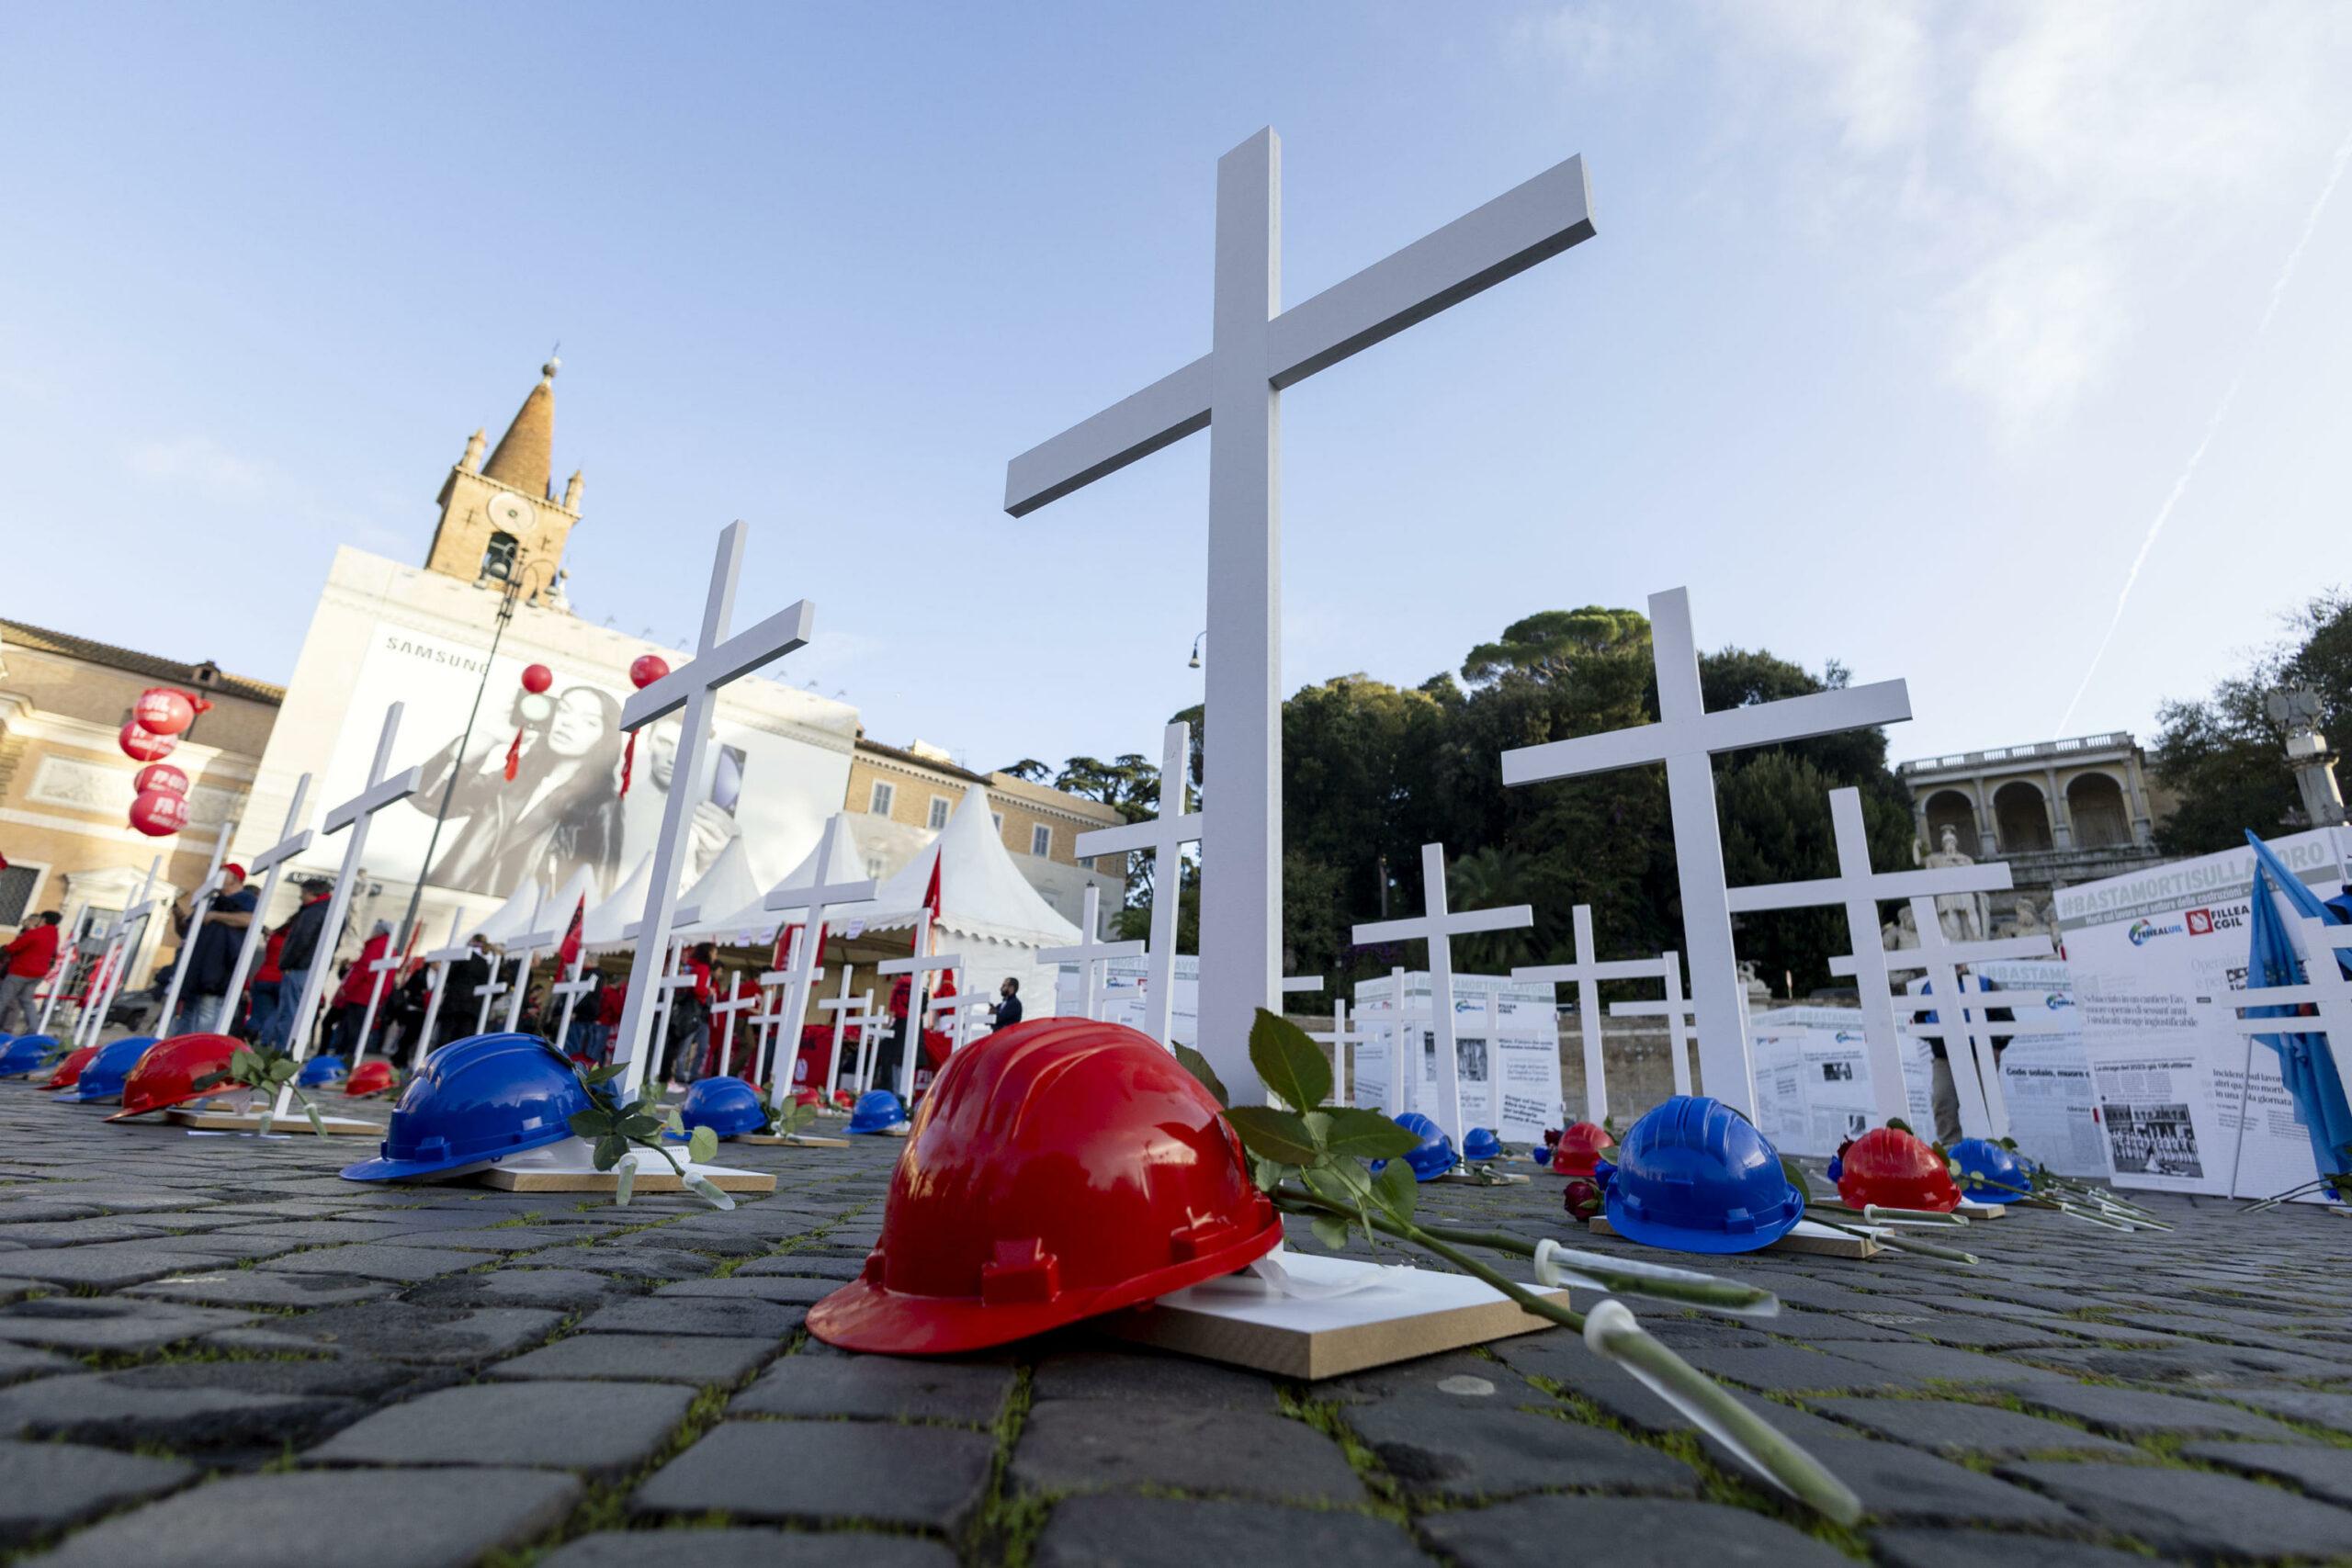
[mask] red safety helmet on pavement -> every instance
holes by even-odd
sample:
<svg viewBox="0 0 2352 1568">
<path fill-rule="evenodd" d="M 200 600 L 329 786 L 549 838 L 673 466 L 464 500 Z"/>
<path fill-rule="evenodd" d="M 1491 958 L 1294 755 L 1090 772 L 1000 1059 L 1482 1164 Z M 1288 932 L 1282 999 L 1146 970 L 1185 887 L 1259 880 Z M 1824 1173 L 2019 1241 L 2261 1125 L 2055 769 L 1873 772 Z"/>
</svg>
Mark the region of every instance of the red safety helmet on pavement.
<svg viewBox="0 0 2352 1568">
<path fill-rule="evenodd" d="M 1840 1153 L 1841 1168 L 1837 1184 L 1842 1201 L 1858 1208 L 1868 1205 L 1949 1213 L 1958 1207 L 1962 1196 L 1940 1155 L 1916 1135 L 1901 1128 L 1883 1126 L 1872 1129 L 1848 1144 Z"/>
<path fill-rule="evenodd" d="M 72 1087 L 77 1082 L 84 1068 L 96 1055 L 98 1047 L 94 1045 L 77 1048 L 65 1056 L 54 1070 L 51 1077 L 38 1087 L 45 1090 L 54 1091 Z"/>
<path fill-rule="evenodd" d="M 1600 1156 L 1616 1142 L 1615 1137 L 1600 1125 L 1588 1122 L 1578 1122 L 1563 1130 L 1553 1149 L 1551 1169 L 1556 1173 L 1590 1178 Z"/>
<path fill-rule="evenodd" d="M 343 1092 L 346 1098 L 359 1098 L 385 1093 L 395 1087 L 396 1075 L 390 1063 L 380 1058 L 365 1062 L 349 1076 Z"/>
<path fill-rule="evenodd" d="M 1250 1179 L 1241 1146 L 1211 1095 L 1164 1046 L 1129 1027 L 1052 1017 L 1005 1029 L 953 1055 L 922 1106 L 894 1174 L 880 1237 L 859 1279 L 811 1308 L 807 1325 L 820 1339 L 847 1350 L 908 1355 L 952 1353 L 994 1346 L 1141 1302 L 1238 1269 L 1272 1250 L 1283 1235 L 1279 1216 Z"/>
<path fill-rule="evenodd" d="M 122 1109 L 104 1120 L 118 1122 L 225 1092 L 224 1075 L 232 1056 L 242 1045 L 229 1035 L 198 1032 L 167 1039 L 149 1048 L 125 1079 L 121 1098 Z"/>
</svg>

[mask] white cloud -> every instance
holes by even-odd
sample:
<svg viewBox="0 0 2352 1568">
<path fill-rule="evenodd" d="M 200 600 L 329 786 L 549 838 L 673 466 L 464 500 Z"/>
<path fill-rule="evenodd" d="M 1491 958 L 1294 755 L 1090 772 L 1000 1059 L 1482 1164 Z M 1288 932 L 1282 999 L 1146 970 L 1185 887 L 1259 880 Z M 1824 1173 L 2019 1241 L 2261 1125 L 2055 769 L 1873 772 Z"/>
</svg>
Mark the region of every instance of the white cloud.
<svg viewBox="0 0 2352 1568">
<path fill-rule="evenodd" d="M 1800 150 L 1796 175 L 1847 214 L 1891 214 L 1897 265 L 1937 303 L 1945 377 L 1981 399 L 2007 435 L 2049 430 L 2112 372 L 2120 353 L 2186 269 L 2256 220 L 2301 212 L 2343 128 L 2343 83 L 2352 72 L 2352 7 L 2285 1 L 2229 5 L 2076 0 L 1965 6 L 1887 0 L 1736 0 L 1714 33 L 1726 72 L 1757 84 L 1758 130 L 1826 128 L 1829 142 Z M 1889 231 L 1876 217 L 1841 226 L 1848 234 Z"/>
<path fill-rule="evenodd" d="M 283 486 L 285 477 L 268 464 L 239 456 L 206 435 L 189 435 L 137 444 L 128 453 L 129 467 L 142 477 L 195 490 L 210 499 L 239 501 L 259 498 Z"/>
<path fill-rule="evenodd" d="M 1520 19 L 1512 28 L 1512 42 L 1518 51 L 1540 52 L 1565 66 L 1572 76 L 1585 80 L 1622 76 L 1646 66 L 1654 53 L 1655 38 L 1638 12 L 1629 17 L 1614 6 L 1589 0 L 1575 0 L 1543 14 Z"/>
</svg>

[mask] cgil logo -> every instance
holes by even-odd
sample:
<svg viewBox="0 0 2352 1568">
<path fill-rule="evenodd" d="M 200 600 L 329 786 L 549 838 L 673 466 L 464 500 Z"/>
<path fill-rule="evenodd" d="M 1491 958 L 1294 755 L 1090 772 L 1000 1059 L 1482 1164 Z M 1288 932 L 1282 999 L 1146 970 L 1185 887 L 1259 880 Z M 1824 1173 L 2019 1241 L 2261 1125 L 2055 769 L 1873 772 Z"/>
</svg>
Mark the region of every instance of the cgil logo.
<svg viewBox="0 0 2352 1568">
<path fill-rule="evenodd" d="M 2193 936 L 2217 933 L 2245 929 L 2250 917 L 2251 905 L 2190 909 L 2184 916 L 2188 933 Z"/>
</svg>

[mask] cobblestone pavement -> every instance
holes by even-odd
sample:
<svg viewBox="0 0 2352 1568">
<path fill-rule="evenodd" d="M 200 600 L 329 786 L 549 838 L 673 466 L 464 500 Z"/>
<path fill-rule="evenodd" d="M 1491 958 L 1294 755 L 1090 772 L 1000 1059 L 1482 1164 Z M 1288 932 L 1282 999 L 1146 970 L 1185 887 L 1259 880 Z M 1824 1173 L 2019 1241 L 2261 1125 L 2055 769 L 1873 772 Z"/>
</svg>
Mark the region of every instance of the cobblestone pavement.
<svg viewBox="0 0 2352 1568">
<path fill-rule="evenodd" d="M 779 1174 L 778 1193 L 721 1215 L 683 1200 L 597 1201 L 344 1183 L 334 1173 L 361 1140 L 251 1140 L 98 1123 L 99 1111 L 0 1083 L 0 1556 L 62 1564 L 641 1565 L 658 1543 L 696 1568 L 778 1561 L 923 1568 L 954 1562 L 1507 1564 L 1589 1555 L 1613 1567 L 1864 1560 L 1914 1568 L 1986 1561 L 2087 1568 L 2167 1560 L 2352 1560 L 2352 1223 L 2307 1210 L 2240 1220 L 2227 1204 L 2156 1200 L 2177 1233 L 2120 1236 L 2037 1213 L 1969 1229 L 1982 1266 L 1746 1257 L 1726 1269 L 1778 1290 L 1786 1310 L 1760 1324 L 1643 1312 L 1658 1336 L 1753 1401 L 1858 1490 L 1871 1516 L 1845 1532 L 1782 1503 L 1562 1330 L 1309 1386 L 1113 1347 L 1080 1331 L 946 1365 L 838 1355 L 805 1336 L 806 1306 L 854 1273 L 876 1234 L 894 1143 L 727 1156 Z M 1430 1208 L 1532 1236 L 1561 1233 L 1553 1181 L 1521 1188 L 1423 1190 Z"/>
</svg>

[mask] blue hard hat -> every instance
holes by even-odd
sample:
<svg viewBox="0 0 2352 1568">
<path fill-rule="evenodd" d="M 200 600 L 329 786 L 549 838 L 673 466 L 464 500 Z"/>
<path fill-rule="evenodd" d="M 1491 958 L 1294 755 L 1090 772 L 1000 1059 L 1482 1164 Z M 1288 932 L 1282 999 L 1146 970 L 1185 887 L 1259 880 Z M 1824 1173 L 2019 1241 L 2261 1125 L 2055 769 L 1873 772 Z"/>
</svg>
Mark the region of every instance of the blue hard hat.
<svg viewBox="0 0 2352 1568">
<path fill-rule="evenodd" d="M 156 1041 L 153 1036 L 130 1036 L 102 1045 L 85 1066 L 77 1082 L 56 1094 L 59 1100 L 83 1102 L 118 1099 L 130 1072 Z"/>
<path fill-rule="evenodd" d="M 1606 1215 L 1612 1229 L 1636 1242 L 1669 1249 L 1706 1253 L 1736 1253 L 1766 1247 L 1792 1229 L 1804 1215 L 1804 1195 L 1788 1181 L 1776 1150 L 1755 1125 L 1724 1103 L 1707 1097 L 1673 1096 L 1644 1115 L 1625 1133 L 1607 1190 Z"/>
<path fill-rule="evenodd" d="M 53 1043 L 44 1036 L 34 1035 L 17 1036 L 0 1034 L 0 1077 L 19 1077 L 28 1075 L 36 1069 Z"/>
<path fill-rule="evenodd" d="M 1488 1162 L 1503 1156 L 1503 1147 L 1500 1140 L 1493 1130 L 1483 1127 L 1474 1127 L 1465 1135 L 1463 1145 L 1463 1155 L 1465 1159 L 1474 1162 Z"/>
<path fill-rule="evenodd" d="M 298 1077 L 298 1083 L 302 1087 L 312 1087 L 340 1080 L 348 1075 L 347 1064 L 342 1057 L 332 1055 L 320 1055 L 305 1059 Z"/>
<path fill-rule="evenodd" d="M 853 1134 L 880 1134 L 904 1124 L 909 1121 L 908 1114 L 897 1093 L 885 1089 L 874 1089 L 862 1094 L 854 1103 L 847 1131 Z"/>
<path fill-rule="evenodd" d="M 1982 1193 L 1982 1201 L 1997 1203 L 2033 1189 L 2030 1175 L 2012 1152 L 1984 1138 L 1962 1138 L 1950 1146 L 1946 1154 L 1961 1168 L 1955 1180 L 1964 1193 Z"/>
<path fill-rule="evenodd" d="M 1418 1135 L 1421 1141 L 1419 1145 L 1405 1156 L 1417 1182 L 1426 1183 L 1436 1179 L 1453 1168 L 1459 1162 L 1452 1141 L 1429 1117 L 1418 1112 L 1407 1112 L 1395 1119 L 1398 1126 Z M 1371 1168 L 1375 1175 L 1387 1164 L 1385 1160 L 1374 1161 Z"/>
<path fill-rule="evenodd" d="M 393 1111 L 378 1158 L 345 1167 L 341 1175 L 351 1180 L 382 1180 L 435 1175 L 554 1144 L 571 1136 L 570 1117 L 592 1108 L 591 1098 L 567 1058 L 537 1036 L 517 1033 L 476 1035 L 434 1052 L 408 1081 Z"/>
<path fill-rule="evenodd" d="M 1842 1156 L 1833 1156 L 1828 1162 L 1826 1171 L 1826 1179 L 1834 1186 L 1842 1180 L 1843 1173 Z"/>
<path fill-rule="evenodd" d="M 761 1131 L 767 1122 L 757 1089 L 739 1077 L 722 1076 L 700 1079 L 691 1087 L 681 1107 L 682 1122 L 690 1131 L 707 1126 L 720 1138 Z"/>
</svg>

